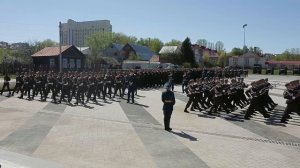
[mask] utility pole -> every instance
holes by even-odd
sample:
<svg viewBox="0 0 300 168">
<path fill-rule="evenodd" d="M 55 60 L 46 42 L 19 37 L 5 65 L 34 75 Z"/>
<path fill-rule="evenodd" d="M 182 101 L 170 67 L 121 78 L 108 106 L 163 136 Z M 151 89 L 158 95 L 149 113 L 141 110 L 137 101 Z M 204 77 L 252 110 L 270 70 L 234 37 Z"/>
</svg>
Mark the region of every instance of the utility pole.
<svg viewBox="0 0 300 168">
<path fill-rule="evenodd" d="M 61 22 L 59 22 L 59 62 L 60 72 L 64 71 L 62 69 L 62 38 L 61 35 L 62 37 L 62 32 L 61 28 L 62 28 Z"/>
</svg>

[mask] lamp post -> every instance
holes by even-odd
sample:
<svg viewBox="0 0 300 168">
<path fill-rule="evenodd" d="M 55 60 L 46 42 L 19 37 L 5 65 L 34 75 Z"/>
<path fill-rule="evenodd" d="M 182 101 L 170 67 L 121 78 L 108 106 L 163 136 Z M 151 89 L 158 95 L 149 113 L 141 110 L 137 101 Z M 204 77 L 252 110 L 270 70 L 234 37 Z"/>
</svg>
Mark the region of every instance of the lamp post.
<svg viewBox="0 0 300 168">
<path fill-rule="evenodd" d="M 61 73 L 62 71 L 62 52 L 61 54 L 62 50 L 62 36 L 61 38 L 62 34 L 61 28 L 62 28 L 61 22 L 59 22 L 59 69 Z"/>
<path fill-rule="evenodd" d="M 247 26 L 247 24 L 245 24 L 243 25 L 244 35 L 244 48 L 246 46 L 245 41 L 245 39 L 246 35 L 245 37 L 246 33 L 246 29 L 245 29 Z"/>
<path fill-rule="evenodd" d="M 245 50 L 244 50 L 246 46 L 245 40 L 246 38 L 246 30 L 247 24 L 245 24 L 243 25 L 244 37 L 244 43 L 243 50 L 243 54 L 245 54 Z M 244 73 L 245 60 L 244 55 L 243 58 L 243 71 Z"/>
</svg>

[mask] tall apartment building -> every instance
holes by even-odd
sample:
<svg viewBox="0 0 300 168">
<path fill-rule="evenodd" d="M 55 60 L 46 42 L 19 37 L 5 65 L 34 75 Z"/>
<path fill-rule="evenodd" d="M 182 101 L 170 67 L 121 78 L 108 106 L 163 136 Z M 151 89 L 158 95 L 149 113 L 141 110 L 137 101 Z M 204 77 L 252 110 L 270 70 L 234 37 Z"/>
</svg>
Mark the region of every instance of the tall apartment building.
<svg viewBox="0 0 300 168">
<path fill-rule="evenodd" d="M 111 25 L 109 20 L 86 21 L 82 22 L 77 22 L 73 20 L 69 19 L 67 23 L 62 23 L 62 44 L 65 45 L 74 45 L 78 47 L 82 47 L 87 46 L 86 42 L 86 38 L 95 32 L 112 32 L 112 25 Z"/>
</svg>

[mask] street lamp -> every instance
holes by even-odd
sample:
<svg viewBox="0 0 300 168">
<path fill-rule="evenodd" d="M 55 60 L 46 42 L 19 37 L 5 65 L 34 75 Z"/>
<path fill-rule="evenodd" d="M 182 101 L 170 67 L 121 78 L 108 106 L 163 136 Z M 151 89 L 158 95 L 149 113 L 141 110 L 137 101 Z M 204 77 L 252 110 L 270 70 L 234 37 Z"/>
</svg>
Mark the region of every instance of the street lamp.
<svg viewBox="0 0 300 168">
<path fill-rule="evenodd" d="M 245 41 L 246 33 L 246 29 L 245 29 L 247 26 L 247 24 L 245 24 L 241 27 L 243 27 L 244 33 L 244 41 L 243 52 L 245 55 L 245 48 L 246 46 Z M 245 56 L 243 56 L 243 71 L 244 73 L 245 60 Z"/>
<path fill-rule="evenodd" d="M 243 25 L 244 35 L 244 48 L 246 46 L 245 41 L 245 29 L 247 26 L 247 24 L 245 24 Z"/>
<path fill-rule="evenodd" d="M 62 72 L 62 29 L 61 31 L 62 27 L 61 22 L 59 22 L 59 71 Z"/>
</svg>

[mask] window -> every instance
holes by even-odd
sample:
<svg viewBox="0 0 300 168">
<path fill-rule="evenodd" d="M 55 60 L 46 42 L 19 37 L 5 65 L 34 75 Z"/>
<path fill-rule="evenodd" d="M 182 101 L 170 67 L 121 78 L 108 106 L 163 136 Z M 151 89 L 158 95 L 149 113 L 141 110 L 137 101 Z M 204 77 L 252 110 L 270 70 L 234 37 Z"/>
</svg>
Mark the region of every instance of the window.
<svg viewBox="0 0 300 168">
<path fill-rule="evenodd" d="M 49 61 L 50 67 L 54 67 L 55 65 L 55 60 L 56 59 L 53 58 L 49 59 Z"/>
<path fill-rule="evenodd" d="M 65 58 L 63 58 L 63 68 L 68 68 L 68 60 Z"/>
<path fill-rule="evenodd" d="M 81 67 L 81 59 L 77 59 L 76 61 L 77 69 L 80 69 Z"/>
<path fill-rule="evenodd" d="M 239 58 L 233 58 L 233 65 L 237 65 L 238 59 Z"/>
<path fill-rule="evenodd" d="M 249 58 L 245 58 L 245 63 L 243 64 L 248 65 L 249 65 Z"/>
</svg>

